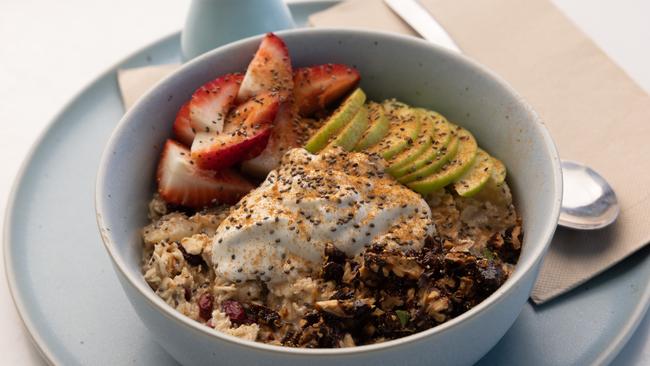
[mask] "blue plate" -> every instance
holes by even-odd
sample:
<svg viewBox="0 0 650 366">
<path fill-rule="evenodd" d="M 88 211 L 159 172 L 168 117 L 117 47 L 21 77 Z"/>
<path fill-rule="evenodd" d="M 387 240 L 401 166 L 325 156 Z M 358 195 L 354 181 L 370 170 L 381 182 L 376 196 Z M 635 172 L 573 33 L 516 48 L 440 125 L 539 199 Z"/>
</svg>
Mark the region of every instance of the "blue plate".
<svg viewBox="0 0 650 366">
<path fill-rule="evenodd" d="M 95 177 L 102 149 L 112 130 L 124 112 L 116 82 L 116 70 L 153 64 L 176 63 L 180 61 L 179 34 L 174 34 L 143 49 L 100 76 L 67 105 L 40 138 L 19 173 L 7 210 L 4 241 L 7 276 L 19 313 L 43 356 L 53 364 L 78 365 L 102 364 L 175 365 L 175 361 L 155 344 L 129 304 L 119 285 L 97 232 L 93 206 Z M 650 249 L 646 249 L 601 276 L 558 300 L 541 307 L 526 305 L 515 324 L 502 340 L 480 363 L 486 365 L 504 364 L 555 365 L 606 363 L 615 357 L 641 320 L 650 300 Z M 309 14 L 330 6 L 333 2 L 297 2 L 290 5 L 298 24 L 304 24 Z"/>
</svg>

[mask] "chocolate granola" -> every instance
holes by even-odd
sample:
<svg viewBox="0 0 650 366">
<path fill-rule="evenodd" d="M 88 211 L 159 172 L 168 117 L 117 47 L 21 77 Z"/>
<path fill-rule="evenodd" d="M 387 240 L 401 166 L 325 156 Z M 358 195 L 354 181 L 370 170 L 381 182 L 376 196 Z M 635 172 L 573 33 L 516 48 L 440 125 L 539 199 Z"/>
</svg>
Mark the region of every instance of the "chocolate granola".
<svg viewBox="0 0 650 366">
<path fill-rule="evenodd" d="M 240 284 L 227 283 L 216 276 L 212 267 L 210 237 L 231 208 L 224 206 L 198 212 L 168 212 L 173 209 L 155 197 L 150 207 L 154 222 L 144 230 L 144 277 L 158 295 L 179 311 L 197 321 L 230 334 L 251 340 L 293 347 L 343 347 L 375 343 L 410 335 L 433 327 L 466 312 L 489 296 L 508 279 L 518 259 L 523 239 L 521 220 L 514 208 L 508 186 L 486 188 L 480 197 L 461 198 L 450 190 L 443 190 L 427 197 L 437 230 L 435 235 L 428 237 L 422 249 L 409 251 L 387 250 L 380 246 L 371 246 L 357 256 L 350 257 L 332 245 L 326 246 L 323 265 L 309 276 L 277 289 L 261 281 L 250 281 Z"/>
</svg>

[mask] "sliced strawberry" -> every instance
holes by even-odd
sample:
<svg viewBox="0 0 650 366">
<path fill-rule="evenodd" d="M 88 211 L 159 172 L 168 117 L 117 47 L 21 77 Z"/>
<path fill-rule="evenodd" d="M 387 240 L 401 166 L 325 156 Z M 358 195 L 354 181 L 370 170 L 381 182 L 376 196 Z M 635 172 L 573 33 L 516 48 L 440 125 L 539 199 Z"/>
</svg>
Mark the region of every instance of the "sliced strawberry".
<svg viewBox="0 0 650 366">
<path fill-rule="evenodd" d="M 190 157 L 190 151 L 179 143 L 172 140 L 167 140 L 163 150 L 157 171 L 158 192 L 163 199 L 169 203 L 198 208 L 214 203 L 226 203 L 233 204 L 254 188 L 252 184 L 232 170 L 224 170 L 217 172 L 199 169 Z"/>
<path fill-rule="evenodd" d="M 190 122 L 189 107 L 189 101 L 180 108 L 173 125 L 173 132 L 178 141 L 187 146 L 191 146 L 195 133 L 191 126 Z"/>
<path fill-rule="evenodd" d="M 219 133 L 210 133 L 203 132 L 197 133 L 191 148 L 192 156 L 200 167 L 204 169 L 219 169 L 231 166 L 245 160 L 250 159 L 260 154 L 267 145 L 280 104 L 279 96 L 271 92 L 267 92 L 255 97 L 237 107 L 228 117 L 223 132 Z"/>
<path fill-rule="evenodd" d="M 195 132 L 222 132 L 224 121 L 233 104 L 239 90 L 243 77 L 241 74 L 227 74 L 205 84 L 195 91 L 191 98 L 189 106 L 190 120 L 191 126 Z"/>
<path fill-rule="evenodd" d="M 357 85 L 360 79 L 360 74 L 356 69 L 342 64 L 327 64 L 302 68 L 296 70 L 293 77 L 294 89 L 294 97 L 298 105 L 298 110 L 301 116 L 308 116 L 319 110 L 323 109 L 336 100 L 340 98 Z"/>
<path fill-rule="evenodd" d="M 247 69 L 239 90 L 237 101 L 241 102 L 264 91 L 272 91 L 279 92 L 284 99 L 291 94 L 293 87 L 292 69 L 288 49 L 283 40 L 272 33 L 268 33 L 263 39 L 257 51 Z"/>
<path fill-rule="evenodd" d="M 272 131 L 265 149 L 256 158 L 242 162 L 242 170 L 246 173 L 252 176 L 263 178 L 272 170 L 278 167 L 281 159 L 287 151 L 293 148 L 301 146 L 301 137 L 297 130 L 298 123 L 297 120 L 298 116 L 294 101 L 287 101 L 281 105 L 276 118 L 274 127 Z"/>
<path fill-rule="evenodd" d="M 239 162 L 259 155 L 264 149 L 267 144 L 273 128 L 269 125 L 256 129 L 253 133 L 245 132 L 241 134 L 237 132 L 230 134 L 223 133 L 218 135 L 204 132 L 198 133 L 192 146 L 194 152 L 192 156 L 196 160 L 198 165 L 205 169 L 217 170 L 229 167 Z"/>
</svg>

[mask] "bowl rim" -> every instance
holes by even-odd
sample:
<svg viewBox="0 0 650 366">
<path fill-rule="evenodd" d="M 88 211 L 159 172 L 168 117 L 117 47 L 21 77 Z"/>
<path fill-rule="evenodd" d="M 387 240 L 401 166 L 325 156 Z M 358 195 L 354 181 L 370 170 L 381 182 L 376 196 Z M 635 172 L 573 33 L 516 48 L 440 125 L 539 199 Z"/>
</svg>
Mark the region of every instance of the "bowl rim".
<svg viewBox="0 0 650 366">
<path fill-rule="evenodd" d="M 502 78 L 484 66 L 462 54 L 451 51 L 416 37 L 387 32 L 348 27 L 324 28 L 293 29 L 275 32 L 278 36 L 309 36 L 315 34 L 328 34 L 334 36 L 343 36 L 352 34 L 379 37 L 395 41 L 413 43 L 443 54 L 455 62 L 463 63 L 479 71 L 512 95 L 515 99 L 532 117 L 532 125 L 542 137 L 544 147 L 551 160 L 553 174 L 551 183 L 556 193 L 550 214 L 551 220 L 540 236 L 543 243 L 537 246 L 524 262 L 518 262 L 512 276 L 493 293 L 473 308 L 446 322 L 426 330 L 407 336 L 379 343 L 345 348 L 322 348 L 314 349 L 280 346 L 242 339 L 203 325 L 182 314 L 167 304 L 159 297 L 142 281 L 141 274 L 129 271 L 112 238 L 112 232 L 106 229 L 102 213 L 105 212 L 103 186 L 108 177 L 107 164 L 112 154 L 110 152 L 117 142 L 116 136 L 129 125 L 129 121 L 140 105 L 154 94 L 157 89 L 213 56 L 251 42 L 258 42 L 264 35 L 257 35 L 224 45 L 194 58 L 158 82 L 145 93 L 120 120 L 108 139 L 102 154 L 96 179 L 95 194 L 95 210 L 97 223 L 102 241 L 116 270 L 134 290 L 148 302 L 150 306 L 167 318 L 190 330 L 228 343 L 234 346 L 290 356 L 308 356 L 351 355 L 368 352 L 379 351 L 421 341 L 430 336 L 443 333 L 477 316 L 498 303 L 500 299 L 514 291 L 521 280 L 536 268 L 536 264 L 541 261 L 550 244 L 559 216 L 562 193 L 562 179 L 559 154 L 548 130 L 538 115 L 519 93 Z"/>
</svg>

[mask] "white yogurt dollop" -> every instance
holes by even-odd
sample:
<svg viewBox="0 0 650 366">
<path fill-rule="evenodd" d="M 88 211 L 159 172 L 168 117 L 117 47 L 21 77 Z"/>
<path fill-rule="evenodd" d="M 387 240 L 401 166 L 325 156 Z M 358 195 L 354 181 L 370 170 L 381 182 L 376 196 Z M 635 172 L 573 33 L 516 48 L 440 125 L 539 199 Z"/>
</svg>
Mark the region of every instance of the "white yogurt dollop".
<svg viewBox="0 0 650 366">
<path fill-rule="evenodd" d="M 349 256 L 357 255 L 367 246 L 377 244 L 390 249 L 421 249 L 426 237 L 433 232 L 430 208 L 420 195 L 403 186 L 383 172 L 382 160 L 359 153 L 348 153 L 336 148 L 314 156 L 303 149 L 292 149 L 283 159 L 283 165 L 271 172 L 261 186 L 249 193 L 220 225 L 213 239 L 213 261 L 216 273 L 234 282 L 259 279 L 274 283 L 282 282 L 294 273 L 308 273 L 321 267 L 326 244 L 331 243 Z"/>
</svg>

